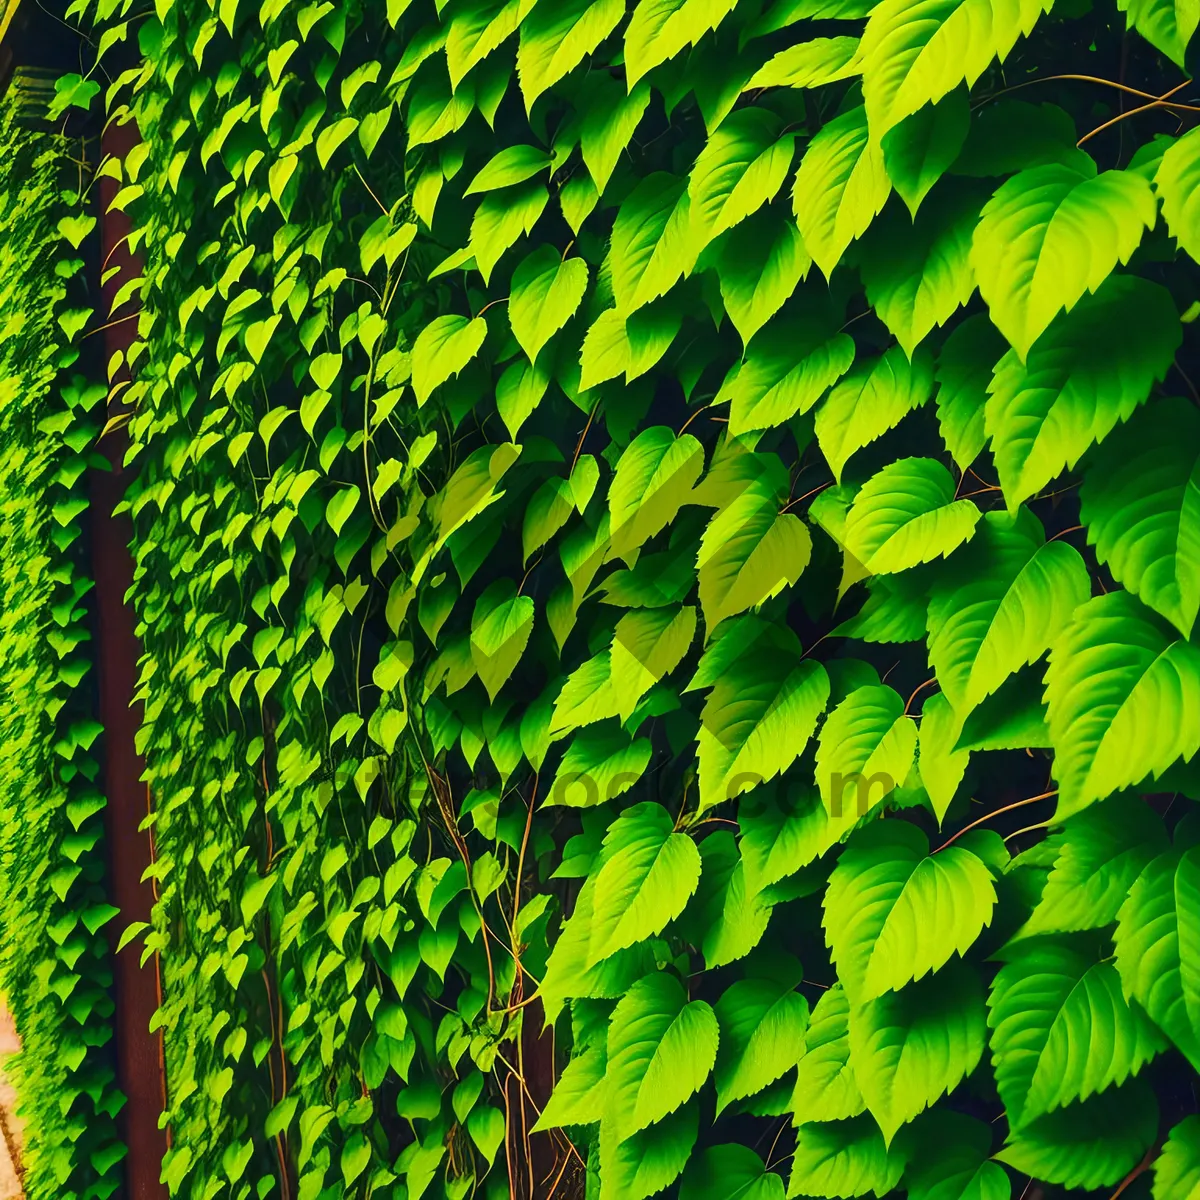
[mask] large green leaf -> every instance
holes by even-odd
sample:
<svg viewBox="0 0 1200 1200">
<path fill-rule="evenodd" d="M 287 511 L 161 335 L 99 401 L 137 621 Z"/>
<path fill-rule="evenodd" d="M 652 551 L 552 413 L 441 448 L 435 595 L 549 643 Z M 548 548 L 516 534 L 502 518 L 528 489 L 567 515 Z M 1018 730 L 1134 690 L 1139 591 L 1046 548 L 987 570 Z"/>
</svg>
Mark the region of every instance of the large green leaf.
<svg viewBox="0 0 1200 1200">
<path fill-rule="evenodd" d="M 1050 1114 L 1009 1135 L 1005 1147 L 994 1156 L 1017 1171 L 1049 1183 L 1090 1191 L 1117 1184 L 1139 1161 L 1157 1137 L 1158 1105 L 1153 1090 L 1136 1080 L 1096 1096 L 1087 1101 Z"/>
<path fill-rule="evenodd" d="M 1052 841 L 1057 853 L 1038 903 L 1020 932 L 1021 936 L 1102 928 L 1114 922 L 1132 887 L 1148 863 L 1167 850 L 1167 839 L 1161 821 L 1143 801 L 1127 793 L 1099 802 L 1068 821 Z"/>
<path fill-rule="evenodd" d="M 811 266 L 811 260 L 794 222 L 775 206 L 748 219 L 731 232 L 722 247 L 716 266 L 723 301 L 730 319 L 746 346 L 792 294 Z"/>
<path fill-rule="evenodd" d="M 610 678 L 621 720 L 628 721 L 644 694 L 679 665 L 693 641 L 697 624 L 695 609 L 691 606 L 648 609 L 627 613 L 617 624 L 610 652 Z"/>
<path fill-rule="evenodd" d="M 886 168 L 893 185 L 914 218 L 928 192 L 956 159 L 962 149 L 969 130 L 971 113 L 965 89 L 957 89 L 936 105 L 924 107 L 890 129 L 882 140 Z"/>
<path fill-rule="evenodd" d="M 536 99 L 571 71 L 598 48 L 600 44 L 616 27 L 625 12 L 624 0 L 570 0 L 561 4 L 535 4 L 521 24 L 517 64 L 517 71 L 527 110 L 531 110 Z"/>
<path fill-rule="evenodd" d="M 1189 43 L 1200 21 L 1200 7 L 1192 0 L 1118 0 L 1118 8 L 1126 13 L 1129 26 L 1136 29 L 1148 42 L 1182 68 Z"/>
<path fill-rule="evenodd" d="M 621 157 L 626 151 L 644 116 L 650 101 L 650 89 L 644 82 L 628 93 L 618 80 L 601 75 L 589 76 L 587 90 L 578 102 L 585 110 L 579 133 L 580 151 L 594 186 L 592 190 L 593 203 L 605 191 Z"/>
<path fill-rule="evenodd" d="M 1196 1069 L 1200 1069 L 1200 847 L 1164 853 L 1145 867 L 1121 908 L 1115 938 L 1116 962 L 1126 994 L 1136 1000 Z"/>
<path fill-rule="evenodd" d="M 478 353 L 488 332 L 486 322 L 478 317 L 472 320 L 459 316 L 448 315 L 436 318 L 420 332 L 412 350 L 412 385 L 419 406 L 424 404 L 437 387 L 458 374 Z"/>
<path fill-rule="evenodd" d="M 1058 318 L 1032 348 L 1025 363 L 1013 349 L 998 362 L 990 387 L 984 420 L 1005 498 L 1011 510 L 1056 478 L 1064 468 L 1073 468 L 1091 444 L 1104 440 L 1118 423 L 1128 419 L 1170 367 L 1181 340 L 1181 328 L 1173 300 L 1165 288 L 1138 278 L 1111 276 L 1095 293 Z"/>
<path fill-rule="evenodd" d="M 907 822 L 895 819 L 878 821 L 855 834 L 843 852 L 824 897 L 826 939 L 841 980 L 853 1002 L 862 1004 L 939 969 L 955 955 L 964 955 L 991 921 L 996 895 L 991 872 L 985 862 L 960 842 L 930 856 L 924 833 Z"/>
<path fill-rule="evenodd" d="M 596 878 L 588 954 L 588 967 L 657 933 L 682 912 L 700 880 L 701 858 L 695 844 L 687 835 L 673 832 L 674 821 L 663 806 L 646 801 L 625 811 L 610 827 L 604 840 L 605 860 Z"/>
<path fill-rule="evenodd" d="M 1006 953 L 1007 961 L 994 980 L 989 1000 L 992 1056 L 996 1083 L 1012 1129 L 1020 1128 L 1040 1116 L 1124 1082 L 1163 1048 L 1163 1039 L 1142 1011 L 1126 1003 L 1117 970 L 1111 961 L 1100 958 L 1095 942 L 1085 937 L 1081 940 L 1039 938 L 1023 942 Z"/>
<path fill-rule="evenodd" d="M 1191 401 L 1173 398 L 1152 403 L 1133 415 L 1122 433 L 1107 440 L 1088 457 L 1080 494 L 1082 519 L 1098 558 L 1126 588 L 1173 623 L 1186 636 L 1190 635 L 1200 608 L 1200 415 Z"/>
<path fill-rule="evenodd" d="M 645 738 L 633 738 L 621 729 L 602 726 L 585 729 L 576 735 L 562 760 L 545 804 L 560 804 L 571 807 L 589 807 L 607 802 L 626 791 L 643 776 L 652 756 L 652 744 Z"/>
<path fill-rule="evenodd" d="M 752 478 L 712 517 L 702 537 L 697 556 L 698 594 L 707 628 L 712 631 L 723 620 L 757 606 L 789 586 L 794 586 L 810 560 L 812 544 L 808 528 L 795 514 L 778 512 L 782 504 L 769 473 Z"/>
<path fill-rule="evenodd" d="M 1072 309 L 1085 292 L 1095 292 L 1118 264 L 1127 262 L 1156 218 L 1156 203 L 1148 181 L 1138 173 L 1114 170 L 1097 175 L 1094 161 L 1085 157 L 1073 165 L 1049 164 L 1021 172 L 1004 183 L 984 207 L 973 237 L 971 259 L 981 292 L 993 320 L 1022 360 L 1059 311 Z"/>
<path fill-rule="evenodd" d="M 1055 756 L 1052 770 L 1059 785 L 1058 818 L 1064 818 L 1119 790 L 1159 776 L 1179 759 L 1190 760 L 1200 747 L 1200 649 L 1173 636 L 1174 631 L 1127 593 L 1114 592 L 1081 605 L 1051 651 L 1045 692 Z"/>
<path fill-rule="evenodd" d="M 989 385 L 995 366 L 1008 347 L 1000 333 L 983 313 L 968 318 L 957 326 L 943 344 L 938 356 L 936 375 L 938 386 L 936 401 L 939 425 L 943 440 L 955 463 L 963 472 L 976 460 L 986 444 L 985 411 Z"/>
<path fill-rule="evenodd" d="M 514 271 L 508 309 L 513 334 L 531 362 L 535 363 L 539 353 L 552 336 L 571 318 L 582 300 L 588 281 L 587 263 L 580 257 L 564 259 L 550 246 L 541 246 L 526 258 Z"/>
<path fill-rule="evenodd" d="M 691 267 L 695 260 L 691 245 L 689 200 L 686 181 L 660 171 L 647 177 L 623 200 L 614 222 L 611 242 L 612 290 L 618 312 L 625 315 L 666 293 Z"/>
<path fill-rule="evenodd" d="M 953 477 L 943 463 L 931 458 L 905 458 L 889 464 L 863 485 L 847 515 L 844 536 L 846 549 L 872 574 L 894 574 L 948 555 L 971 538 L 982 513 L 970 499 L 955 500 L 956 489 Z"/>
<path fill-rule="evenodd" d="M 1163 213 L 1168 229 L 1179 245 L 1196 261 L 1200 262 L 1200 130 L 1193 129 L 1168 147 L 1162 158 L 1154 179 L 1155 190 L 1162 201 Z M 1188 7 L 1193 11 L 1192 26 L 1200 16 L 1200 6 L 1189 3 Z M 1175 5 L 1161 5 L 1168 10 Z"/>
<path fill-rule="evenodd" d="M 991 1160 L 992 1133 L 987 1124 L 960 1113 L 946 1110 L 935 1110 L 916 1124 L 911 1160 L 904 1178 L 910 1200 L 1011 1200 L 1011 1185 L 1003 1168 Z"/>
<path fill-rule="evenodd" d="M 784 1200 L 784 1186 L 780 1176 L 766 1171 L 762 1159 L 749 1147 L 736 1144 L 724 1144 L 710 1147 L 697 1156 L 690 1165 L 680 1188 L 680 1200 Z"/>
<path fill-rule="evenodd" d="M 756 71 L 742 91 L 750 91 L 770 87 L 811 88 L 822 86 L 856 73 L 852 61 L 858 46 L 858 38 L 842 36 L 813 38 L 805 40 L 781 50 Z"/>
<path fill-rule="evenodd" d="M 732 1102 L 758 1093 L 792 1069 L 805 1053 L 805 1036 L 809 1015 L 809 1003 L 788 983 L 775 979 L 751 978 L 734 983 L 725 990 L 715 1007 L 721 1031 L 721 1044 L 716 1066 L 717 1108 L 718 1114 Z"/>
<path fill-rule="evenodd" d="M 601 1122 L 597 1157 L 589 1159 L 589 1171 L 592 1181 L 599 1175 L 598 1200 L 643 1200 L 662 1191 L 679 1178 L 688 1164 L 698 1136 L 699 1112 L 698 1103 L 694 1101 L 631 1137 L 621 1135 L 616 1124 L 609 1119 Z"/>
<path fill-rule="evenodd" d="M 678 437 L 668 426 L 653 426 L 640 433 L 621 454 L 609 492 L 610 532 L 613 544 L 609 556 L 627 555 L 672 521 L 704 467 L 704 452 L 700 443 L 688 433 Z"/>
<path fill-rule="evenodd" d="M 856 1082 L 850 1059 L 849 1025 L 850 1005 L 841 984 L 835 984 L 824 992 L 812 1012 L 805 1039 L 805 1051 L 800 1061 L 791 1106 L 796 1123 L 836 1121 L 853 1117 L 865 1111 L 865 1102 Z"/>
<path fill-rule="evenodd" d="M 613 1011 L 609 1024 L 607 1049 L 608 1067 L 608 1098 L 606 1118 L 617 1138 L 627 1138 L 678 1110 L 705 1083 L 716 1061 L 719 1038 L 718 1021 L 711 1007 L 702 1001 L 690 1001 L 678 979 L 664 971 L 645 977 L 634 984 Z"/>
<path fill-rule="evenodd" d="M 730 402 L 729 432 L 734 438 L 752 430 L 773 428 L 810 409 L 852 367 L 855 351 L 853 339 L 818 316 L 780 316 L 761 329 L 749 344 L 745 357 L 731 368 L 714 403 Z"/>
<path fill-rule="evenodd" d="M 849 1021 L 850 1060 L 856 1080 L 868 1109 L 878 1122 L 886 1144 L 890 1145 L 898 1130 L 955 1087 L 978 1066 L 986 1041 L 986 1014 L 982 986 L 974 970 L 961 963 L 949 964 L 936 975 L 852 1009 Z"/>
<path fill-rule="evenodd" d="M 885 169 L 882 148 L 868 136 L 867 112 L 861 105 L 828 122 L 812 140 L 801 161 L 793 188 L 793 207 L 804 245 L 827 279 L 850 244 L 865 233 L 888 199 L 892 186 Z"/>
<path fill-rule="evenodd" d="M 962 718 L 1022 667 L 1037 661 L 1065 628 L 1079 604 L 1086 600 L 1091 589 L 1086 567 L 1078 552 L 1064 542 L 1046 542 L 1039 521 L 1024 507 L 1013 518 L 1000 511 L 986 514 L 971 545 L 937 574 L 931 587 L 928 612 L 929 656 L 942 689 Z"/>
<path fill-rule="evenodd" d="M 832 821 L 842 820 L 848 809 L 861 818 L 903 784 L 912 765 L 918 734 L 916 722 L 904 713 L 904 700 L 890 686 L 866 685 L 854 689 L 831 711 L 822 728 L 816 753 L 815 774 L 822 801 Z M 872 790 L 878 782 L 882 788 L 872 800 Z"/>
<path fill-rule="evenodd" d="M 998 0 L 885 0 L 872 8 L 859 51 L 863 74 L 863 94 L 874 137 L 881 138 L 903 119 L 947 95 L 963 82 L 971 87 L 995 59 L 1004 60 L 1020 37 L 1029 35 L 1040 16 L 1050 8 L 1050 0 L 1021 0 L 1003 5 Z"/>
<path fill-rule="evenodd" d="M 709 31 L 716 28 L 734 7 L 734 0 L 639 0 L 625 32 L 625 69 L 630 87 L 650 70 L 672 58 L 686 47 L 694 45 Z"/>
<path fill-rule="evenodd" d="M 749 892 L 745 882 L 745 871 L 736 842 L 729 830 L 721 830 L 706 837 L 699 848 L 703 862 L 701 881 L 695 898 L 684 917 L 689 940 L 700 945 L 706 968 L 710 971 L 745 957 L 759 944 L 768 926 L 773 909 L 758 896 Z"/>
<path fill-rule="evenodd" d="M 902 1154 L 885 1146 L 881 1133 L 869 1116 L 831 1124 L 805 1124 L 798 1127 L 787 1197 L 855 1197 L 871 1192 L 880 1197 L 886 1196 L 899 1182 L 906 1162 Z"/>
<path fill-rule="evenodd" d="M 494 699 L 517 665 L 527 646 L 534 623 L 534 603 L 530 597 L 517 595 L 515 586 L 511 580 L 503 579 L 491 585 L 480 597 L 473 611 L 470 644 L 471 658 L 491 700 Z"/>
<path fill-rule="evenodd" d="M 919 349 L 910 361 L 900 346 L 893 346 L 880 357 L 863 362 L 835 387 L 816 412 L 815 425 L 818 443 L 836 479 L 840 484 L 845 465 L 856 451 L 868 445 L 896 426 L 907 414 L 925 403 L 933 390 L 933 364 L 930 357 Z"/>
<path fill-rule="evenodd" d="M 945 694 L 939 692 L 926 699 L 922 707 L 919 735 L 919 770 L 921 782 L 928 795 L 935 814 L 941 824 L 964 776 L 969 762 L 969 751 L 956 749 L 960 728 L 960 722 Z"/>
<path fill-rule="evenodd" d="M 795 134 L 783 132 L 783 121 L 766 108 L 748 107 L 733 112 L 710 136 L 706 145 L 697 158 L 689 179 L 692 253 L 696 253 L 721 234 L 737 225 L 775 197 L 785 180 L 793 159 Z"/>
<path fill-rule="evenodd" d="M 829 696 L 829 677 L 821 664 L 767 647 L 749 647 L 738 637 L 740 655 L 717 677 L 703 709 L 698 737 L 700 808 L 704 809 L 723 802 L 782 773 L 802 754 Z"/>
<path fill-rule="evenodd" d="M 1200 1116 L 1192 1115 L 1185 1118 L 1173 1127 L 1154 1166 L 1153 1200 L 1200 1200 Z"/>
<path fill-rule="evenodd" d="M 890 205 L 864 239 L 861 271 L 869 302 L 909 356 L 934 327 L 941 326 L 970 299 L 976 284 L 969 256 L 971 237 L 980 210 L 981 198 L 972 188 L 940 188 L 912 221 L 899 205 Z M 983 387 L 979 388 L 980 443 L 982 447 L 982 417 Z M 939 363 L 939 380 L 946 355 L 944 348 Z M 943 403 L 939 393 L 939 413 Z"/>
</svg>

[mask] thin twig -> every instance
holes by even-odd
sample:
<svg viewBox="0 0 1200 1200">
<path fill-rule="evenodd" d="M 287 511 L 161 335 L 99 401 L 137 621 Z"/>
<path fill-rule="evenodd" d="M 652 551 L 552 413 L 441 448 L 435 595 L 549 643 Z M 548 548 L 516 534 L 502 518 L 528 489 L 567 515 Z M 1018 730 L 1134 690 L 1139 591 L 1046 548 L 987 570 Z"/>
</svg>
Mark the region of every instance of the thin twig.
<svg viewBox="0 0 1200 1200">
<path fill-rule="evenodd" d="M 1050 791 L 1021 800 L 989 813 L 964 827 L 953 835 L 937 849 L 935 853 L 944 850 L 966 833 L 997 816 L 1007 812 L 1058 795 L 1058 788 Z"/>
</svg>

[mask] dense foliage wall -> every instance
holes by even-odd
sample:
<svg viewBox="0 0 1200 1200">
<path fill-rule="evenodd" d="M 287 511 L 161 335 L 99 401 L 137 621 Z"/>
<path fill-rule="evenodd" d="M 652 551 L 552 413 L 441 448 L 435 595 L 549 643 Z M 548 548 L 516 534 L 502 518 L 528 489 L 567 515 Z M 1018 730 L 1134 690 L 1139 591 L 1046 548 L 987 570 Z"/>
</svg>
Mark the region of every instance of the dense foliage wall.
<svg viewBox="0 0 1200 1200">
<path fill-rule="evenodd" d="M 152 14 L 78 0 L 108 72 L 107 119 L 136 122 L 144 142 L 122 162 L 106 160 L 144 268 L 104 319 L 138 321 L 136 344 L 109 367 L 111 426 L 128 428 L 147 758 L 159 899 L 152 926 L 129 931 L 163 959 L 169 1187 L 184 1197 L 600 1197 L 1003 1197 L 1025 1191 L 1186 1198 L 1200 1179 L 1196 772 L 1200 710 L 1197 356 L 1200 144 L 1183 66 L 1197 19 L 1186 6 L 822 1 L 392 0 L 385 4 L 159 0 Z"/>
<path fill-rule="evenodd" d="M 81 188 L 78 143 L 28 130 L 11 103 L 0 103 L 0 424 L 0 832 L 0 984 L 17 1021 L 24 1048 L 11 1064 L 25 1125 L 24 1187 L 29 1200 L 107 1200 L 120 1185 L 123 1150 L 115 1121 L 123 1103 L 112 1068 L 112 978 L 106 927 L 118 913 L 106 900 L 102 793 L 97 783 L 101 728 L 94 719 L 88 602 L 91 585 L 81 551 L 88 504 L 83 481 L 106 390 L 79 372 L 79 339 L 90 316 L 80 248 L 95 222 Z"/>
</svg>

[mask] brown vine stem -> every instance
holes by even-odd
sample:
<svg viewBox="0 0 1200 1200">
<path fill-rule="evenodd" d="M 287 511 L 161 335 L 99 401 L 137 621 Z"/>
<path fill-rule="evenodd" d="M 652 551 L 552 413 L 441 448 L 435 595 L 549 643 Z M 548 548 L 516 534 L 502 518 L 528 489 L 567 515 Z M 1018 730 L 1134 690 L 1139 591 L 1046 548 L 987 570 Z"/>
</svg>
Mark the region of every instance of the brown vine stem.
<svg viewBox="0 0 1200 1200">
<path fill-rule="evenodd" d="M 587 435 L 590 429 L 602 402 L 602 399 L 597 399 L 590 412 L 585 427 L 578 440 L 572 461 L 571 468 L 572 475 L 577 464 Z"/>
<path fill-rule="evenodd" d="M 1110 1200 L 1117 1200 L 1136 1179 L 1147 1170 L 1158 1154 L 1157 1148 L 1152 1146 L 1146 1153 L 1141 1161 L 1124 1179 L 1113 1194 Z"/>
<path fill-rule="evenodd" d="M 948 847 L 959 838 L 973 829 L 999 815 L 1057 795 L 1058 789 L 1053 790 L 1018 801 L 989 813 L 964 827 L 949 838 L 933 853 L 938 853 Z"/>
<path fill-rule="evenodd" d="M 1080 74 L 1059 74 L 1042 77 L 1007 87 L 980 99 L 972 108 L 977 108 L 1004 95 L 1037 84 L 1053 81 L 1077 81 L 1093 83 L 1113 88 L 1146 100 L 1155 101 L 1161 99 L 1151 93 L 1145 92 L 1114 81 L 1095 76 Z M 1166 107 L 1188 108 L 1189 106 L 1178 104 L 1170 104 Z M 1188 79 L 1181 87 L 1192 81 Z"/>
<path fill-rule="evenodd" d="M 904 715 L 908 714 L 914 700 L 921 691 L 937 682 L 936 677 L 931 678 L 919 684 L 909 697 L 904 710 Z"/>
<path fill-rule="evenodd" d="M 356 164 L 353 164 L 353 168 L 370 196 L 380 208 L 384 215 L 390 215 L 388 210 L 382 203 L 371 188 L 367 182 Z"/>
<path fill-rule="evenodd" d="M 1082 137 L 1077 143 L 1077 148 L 1103 131 L 1131 117 L 1155 108 L 1169 108 L 1190 111 L 1200 111 L 1200 109 L 1194 106 L 1171 104 L 1168 99 L 1192 81 L 1189 79 L 1148 103 L 1121 113 L 1098 126 Z"/>
</svg>

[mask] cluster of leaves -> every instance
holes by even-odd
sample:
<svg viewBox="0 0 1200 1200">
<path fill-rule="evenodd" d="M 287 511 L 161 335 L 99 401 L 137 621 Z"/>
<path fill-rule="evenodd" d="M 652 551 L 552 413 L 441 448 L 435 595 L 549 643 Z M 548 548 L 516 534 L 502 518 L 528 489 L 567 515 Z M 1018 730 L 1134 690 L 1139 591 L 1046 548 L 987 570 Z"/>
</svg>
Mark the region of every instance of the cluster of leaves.
<svg viewBox="0 0 1200 1200">
<path fill-rule="evenodd" d="M 1022 1175 L 1056 1189 L 1186 1196 L 1200 1174 L 1200 1129 L 1190 1085 L 1200 1058 L 1194 899 L 1200 696 L 1197 357 L 1189 332 L 1200 294 L 1200 133 L 1163 134 L 1194 22 L 1181 7 L 845 0 L 473 0 L 201 5 L 163 0 L 136 27 L 141 56 L 108 89 L 110 120 L 137 120 L 144 144 L 97 169 L 118 178 L 144 272 L 119 298 L 142 306 L 134 348 L 108 371 L 129 406 L 145 729 L 160 899 L 145 948 L 162 954 L 171 1148 L 163 1173 L 177 1195 L 441 1198 L 571 1191 L 624 1200 L 884 1196 L 1001 1198 Z M 129 4 L 77 2 L 112 61 L 130 33 Z M 564 1058 L 551 1096 L 538 1091 L 547 1042 Z"/>
<path fill-rule="evenodd" d="M 78 190 L 77 144 L 23 128 L 15 105 L 0 104 L 0 210 L 6 214 L 0 245 L 0 528 L 0 978 L 24 1044 L 13 1070 L 27 1129 L 23 1184 L 30 1200 L 107 1200 L 121 1185 L 124 1148 L 115 1121 L 125 1100 L 115 1085 L 112 1055 L 112 977 L 106 926 L 118 913 L 105 899 L 104 802 L 98 779 L 101 728 L 94 718 L 87 598 L 92 586 L 82 549 L 87 505 L 86 476 L 105 391 L 79 374 L 79 337 L 88 318 L 81 246 L 95 222 Z"/>
</svg>

